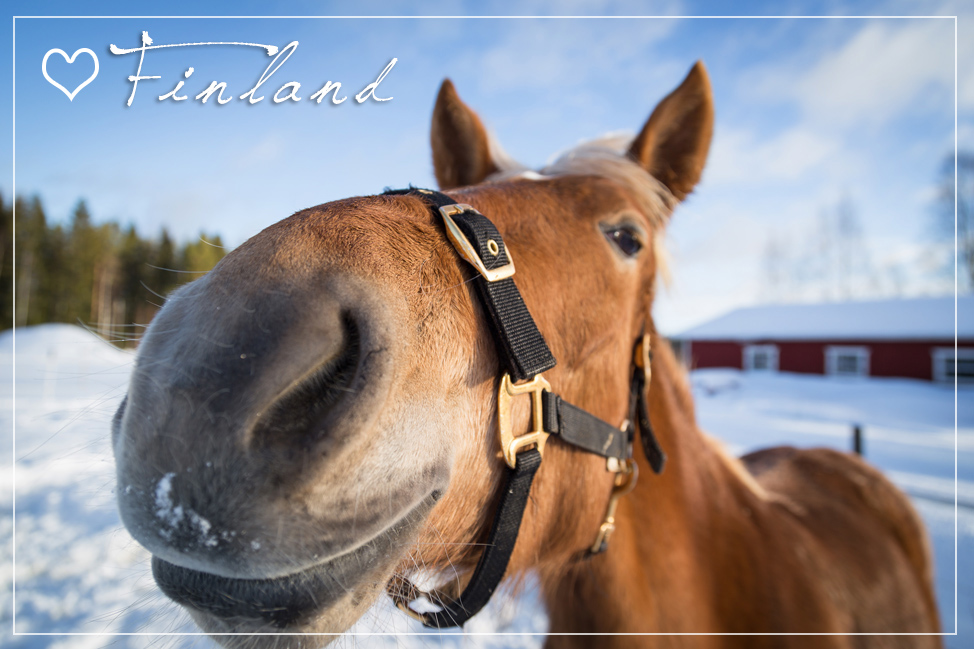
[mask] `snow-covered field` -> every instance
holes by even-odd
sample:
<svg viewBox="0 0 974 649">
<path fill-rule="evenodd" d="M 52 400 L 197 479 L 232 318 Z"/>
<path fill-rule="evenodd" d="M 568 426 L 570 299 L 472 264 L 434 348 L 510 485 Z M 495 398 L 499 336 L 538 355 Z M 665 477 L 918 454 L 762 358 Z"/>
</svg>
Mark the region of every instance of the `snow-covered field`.
<svg viewBox="0 0 974 649">
<path fill-rule="evenodd" d="M 65 325 L 46 325 L 16 332 L 16 405 L 12 397 L 13 346 L 11 332 L 0 333 L 0 464 L 0 588 L 0 642 L 6 647 L 214 647 L 209 638 L 166 634 L 196 633 L 188 617 L 157 592 L 149 571 L 149 557 L 120 526 L 114 503 L 114 471 L 109 442 L 109 421 L 122 396 L 133 358 L 78 328 Z M 946 637 L 949 648 L 971 647 L 974 634 L 974 459 L 974 388 L 960 391 L 957 402 L 958 436 L 954 434 L 954 391 L 945 387 L 904 380 L 841 381 L 796 375 L 765 376 L 713 369 L 692 375 L 701 426 L 739 452 L 771 444 L 820 445 L 849 448 L 851 423 L 859 423 L 865 430 L 865 454 L 911 494 L 934 539 L 939 597 L 945 631 L 954 631 L 955 619 L 961 636 Z M 463 636 L 446 634 L 407 637 L 348 635 L 335 644 L 341 647 L 539 647 L 543 639 L 537 635 Z M 541 633 L 546 627 L 546 616 L 531 588 L 516 601 L 500 597 L 465 627 L 468 632 Z M 423 630 L 383 600 L 352 630 L 358 633 L 415 633 Z M 955 443 L 960 507 L 954 510 Z M 957 597 L 955 602 L 955 531 L 958 538 Z M 47 635 L 10 635 L 12 612 L 16 612 L 16 632 Z M 14 475 L 10 469 L 16 456 L 16 511 L 13 496 Z M 16 448 L 12 431 L 16 412 Z"/>
</svg>

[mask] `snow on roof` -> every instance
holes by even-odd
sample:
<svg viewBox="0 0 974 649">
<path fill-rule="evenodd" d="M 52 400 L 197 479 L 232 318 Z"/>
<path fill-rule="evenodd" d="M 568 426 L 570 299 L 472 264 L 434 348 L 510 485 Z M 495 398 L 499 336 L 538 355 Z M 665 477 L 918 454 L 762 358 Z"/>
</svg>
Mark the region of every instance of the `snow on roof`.
<svg viewBox="0 0 974 649">
<path fill-rule="evenodd" d="M 831 339 L 856 340 L 881 339 L 895 340 L 914 339 L 953 339 L 955 331 L 954 296 L 930 298 L 896 299 L 875 301 L 763 305 L 738 309 L 685 331 L 672 337 L 683 340 L 794 339 L 826 340 Z M 959 339 L 974 339 L 974 296 L 957 297 L 957 334 Z"/>
</svg>

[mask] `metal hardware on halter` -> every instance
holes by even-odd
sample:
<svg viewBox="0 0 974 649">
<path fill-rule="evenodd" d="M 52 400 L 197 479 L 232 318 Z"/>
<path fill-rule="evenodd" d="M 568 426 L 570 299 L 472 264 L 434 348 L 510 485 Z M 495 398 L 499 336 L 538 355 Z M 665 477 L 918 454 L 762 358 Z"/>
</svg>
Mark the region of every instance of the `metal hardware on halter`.
<svg viewBox="0 0 974 649">
<path fill-rule="evenodd" d="M 474 208 L 466 204 L 454 204 L 438 208 L 445 223 L 448 237 L 460 255 L 468 262 L 489 282 L 494 282 L 511 277 L 516 273 L 510 250 L 505 250 L 508 261 L 506 265 L 493 269 L 487 269 L 477 252 L 464 234 L 456 224 L 452 217 L 457 214 L 468 212 L 479 214 Z M 496 241 L 490 240 L 487 244 L 492 255 L 496 256 L 500 250 Z"/>
<path fill-rule="evenodd" d="M 647 333 L 642 336 L 636 348 L 634 354 L 634 363 L 638 368 L 643 369 L 647 385 L 651 378 L 651 363 L 652 357 L 650 335 Z"/>
<path fill-rule="evenodd" d="M 623 460 L 614 456 L 606 457 L 606 471 L 608 472 L 617 473 L 623 470 Z M 624 434 L 628 435 L 631 426 L 633 425 L 629 418 L 626 418 L 618 429 Z M 631 454 L 631 444 L 630 446 L 630 456 Z"/>
<path fill-rule="evenodd" d="M 615 530 L 615 513 L 619 500 L 633 490 L 638 478 L 638 467 L 634 459 L 627 459 L 620 462 L 621 467 L 614 477 L 614 485 L 612 490 L 604 519 L 600 527 L 595 540 L 589 551 L 592 554 L 600 554 L 606 550 L 611 536 Z"/>
<path fill-rule="evenodd" d="M 543 419 L 543 406 L 542 399 L 544 390 L 550 391 L 551 387 L 547 380 L 540 374 L 523 384 L 513 384 L 508 373 L 502 377 L 498 393 L 498 421 L 499 439 L 504 458 L 509 467 L 515 468 L 517 451 L 534 444 L 543 457 L 544 446 L 549 434 L 544 430 Z M 528 393 L 532 394 L 532 419 L 533 427 L 531 431 L 515 438 L 513 431 L 512 410 L 513 397 Z"/>
<path fill-rule="evenodd" d="M 636 421 L 642 448 L 649 464 L 654 473 L 660 474 L 665 466 L 666 456 L 655 435 L 649 416 L 649 410 L 647 398 L 652 376 L 652 369 L 651 365 L 652 357 L 650 333 L 643 333 L 635 347 L 633 360 L 635 367 L 633 371 L 630 401 L 630 415 Z"/>
</svg>

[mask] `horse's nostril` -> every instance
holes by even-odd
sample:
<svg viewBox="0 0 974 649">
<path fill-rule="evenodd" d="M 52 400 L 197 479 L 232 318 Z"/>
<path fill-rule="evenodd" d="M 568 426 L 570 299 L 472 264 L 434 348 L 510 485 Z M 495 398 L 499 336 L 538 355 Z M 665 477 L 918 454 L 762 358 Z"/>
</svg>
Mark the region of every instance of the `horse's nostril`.
<svg viewBox="0 0 974 649">
<path fill-rule="evenodd" d="M 358 327 L 350 314 L 344 314 L 341 320 L 343 341 L 340 353 L 315 371 L 305 380 L 278 399 L 267 413 L 263 414 L 253 428 L 251 439 L 257 444 L 267 444 L 282 441 L 291 442 L 298 436 L 318 437 L 325 431 L 321 430 L 321 422 L 333 408 L 355 392 L 354 384 L 361 354 L 361 342 Z"/>
</svg>

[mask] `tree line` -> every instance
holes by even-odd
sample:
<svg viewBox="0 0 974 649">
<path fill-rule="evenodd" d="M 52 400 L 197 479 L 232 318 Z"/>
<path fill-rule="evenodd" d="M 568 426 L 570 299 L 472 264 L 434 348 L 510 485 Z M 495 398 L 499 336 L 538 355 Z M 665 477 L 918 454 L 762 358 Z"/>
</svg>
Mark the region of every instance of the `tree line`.
<svg viewBox="0 0 974 649">
<path fill-rule="evenodd" d="M 226 254 L 219 236 L 201 234 L 198 240 L 179 243 L 174 240 L 164 227 L 156 238 L 145 238 L 131 225 L 125 228 L 114 222 L 95 224 L 85 203 L 80 200 L 66 225 L 50 221 L 39 198 L 16 198 L 16 239 L 13 235 L 14 205 L 0 196 L 0 320 L 0 328 L 18 327 L 53 322 L 84 324 L 119 345 L 133 345 L 173 288 L 204 275 Z M 14 272 L 13 246 L 16 250 L 16 276 Z"/>
<path fill-rule="evenodd" d="M 878 270 L 873 264 L 863 236 L 863 230 L 856 207 L 848 196 L 843 196 L 838 203 L 821 209 L 816 220 L 806 228 L 788 232 L 773 231 L 766 239 L 762 261 L 762 292 L 769 301 L 810 300 L 849 300 L 900 294 L 903 288 L 900 268 Z"/>
<path fill-rule="evenodd" d="M 773 231 L 767 235 L 762 256 L 762 293 L 770 301 L 841 300 L 899 296 L 905 294 L 911 276 L 919 270 L 925 270 L 948 281 L 941 284 L 953 288 L 956 270 L 956 285 L 959 292 L 974 293 L 974 151 L 959 151 L 945 156 L 937 175 L 937 192 L 932 207 L 928 240 L 922 257 L 911 260 L 887 261 L 878 266 L 870 256 L 856 208 L 848 196 L 820 211 L 816 221 L 799 230 L 786 233 Z"/>
</svg>

